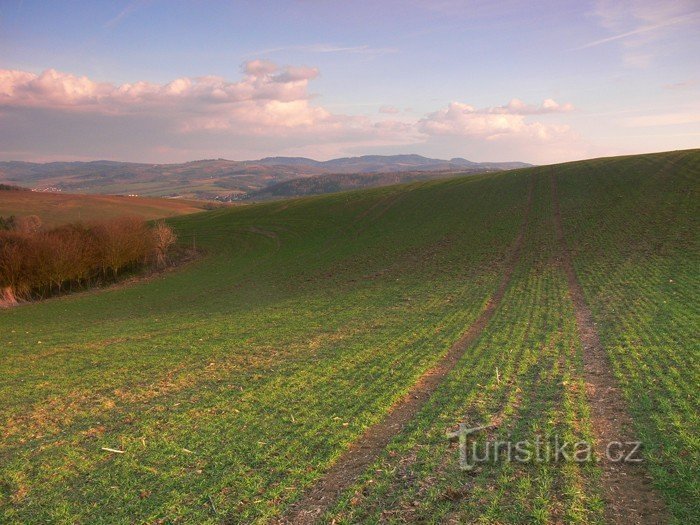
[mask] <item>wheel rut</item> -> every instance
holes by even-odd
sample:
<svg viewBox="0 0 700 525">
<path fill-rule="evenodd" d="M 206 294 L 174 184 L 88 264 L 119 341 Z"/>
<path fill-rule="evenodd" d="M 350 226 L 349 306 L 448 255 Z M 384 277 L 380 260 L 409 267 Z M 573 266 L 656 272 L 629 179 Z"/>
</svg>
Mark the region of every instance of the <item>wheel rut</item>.
<svg viewBox="0 0 700 525">
<path fill-rule="evenodd" d="M 524 214 L 519 232 L 511 246 L 500 283 L 479 316 L 436 364 L 428 370 L 412 385 L 407 394 L 392 406 L 381 421 L 369 427 L 338 459 L 321 479 L 307 491 L 300 501 L 292 505 L 289 511 L 276 523 L 285 524 L 311 524 L 317 522 L 346 489 L 352 485 L 371 463 L 375 461 L 393 438 L 400 433 L 406 424 L 411 421 L 428 400 L 448 374 L 453 369 L 469 346 L 476 340 L 495 313 L 510 283 L 512 275 L 519 261 L 525 236 L 529 223 L 534 191 L 534 176 L 530 176 Z"/>
<path fill-rule="evenodd" d="M 608 445 L 613 442 L 628 443 L 635 441 L 632 422 L 622 393 L 612 371 L 610 362 L 600 340 L 592 314 L 585 300 L 584 294 L 575 272 L 570 251 L 566 243 L 560 207 L 556 174 L 552 172 L 550 176 L 556 234 L 561 250 L 561 264 L 565 272 L 570 296 L 574 307 L 577 326 L 583 349 L 584 376 L 587 396 L 591 411 L 592 426 L 596 442 L 594 449 L 602 470 L 601 481 L 605 507 L 605 517 L 609 523 L 626 525 L 639 524 L 661 524 L 669 522 L 664 503 L 653 487 L 651 478 L 642 464 L 636 462 L 610 461 L 606 454 Z M 634 446 L 629 444 L 621 447 L 616 446 L 613 450 L 615 456 L 631 453 Z"/>
</svg>

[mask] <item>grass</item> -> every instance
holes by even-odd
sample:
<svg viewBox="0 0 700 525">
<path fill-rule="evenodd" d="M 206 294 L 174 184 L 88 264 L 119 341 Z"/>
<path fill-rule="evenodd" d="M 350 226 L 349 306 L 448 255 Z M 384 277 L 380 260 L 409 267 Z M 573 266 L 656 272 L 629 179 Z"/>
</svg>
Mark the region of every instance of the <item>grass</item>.
<svg viewBox="0 0 700 525">
<path fill-rule="evenodd" d="M 568 297 L 566 278 L 557 263 L 558 248 L 554 235 L 547 169 L 529 170 L 536 179 L 533 215 L 523 248 L 523 255 L 499 309 L 479 339 L 410 426 L 387 448 L 386 452 L 326 518 L 341 523 L 595 523 L 601 521 L 601 503 L 594 484 L 598 472 L 593 464 L 507 463 L 479 467 L 470 475 L 459 469 L 457 450 L 446 440 L 446 432 L 460 422 L 473 426 L 498 423 L 491 439 L 533 442 L 538 435 L 545 442 L 558 436 L 572 443 L 591 439 L 583 384 L 580 378 L 582 365 L 572 305 Z"/>
<path fill-rule="evenodd" d="M 616 375 L 626 395 L 638 434 L 643 442 L 655 483 L 661 490 L 677 522 L 692 522 L 700 513 L 700 480 L 697 475 L 700 464 L 700 401 L 698 386 L 700 375 L 700 342 L 698 338 L 700 294 L 698 288 L 700 214 L 698 185 L 700 170 L 700 154 L 694 150 L 649 156 L 600 160 L 585 166 L 590 172 L 584 181 L 577 174 L 582 165 L 572 164 L 560 174 L 562 209 L 571 247 L 575 252 L 575 265 L 592 311 L 596 317 L 602 342 L 609 354 Z"/>
<path fill-rule="evenodd" d="M 501 464 L 465 478 L 443 433 L 462 419 L 477 423 L 500 418 L 499 436 L 564 435 L 573 439 L 590 439 L 590 425 L 581 370 L 581 351 L 554 236 L 548 168 L 421 183 L 220 210 L 170 219 L 183 241 L 205 247 L 209 255 L 180 271 L 140 284 L 24 306 L 0 313 L 0 521 L 10 523 L 259 523 L 280 515 L 370 425 L 376 422 L 425 370 L 434 365 L 481 311 L 500 280 L 506 256 L 522 222 L 529 178 L 536 177 L 535 201 L 521 259 L 503 301 L 485 331 L 411 425 L 393 441 L 374 467 L 338 502 L 331 515 L 341 522 L 478 520 L 489 523 L 596 523 L 603 515 L 595 464 Z M 698 497 L 687 497 L 697 479 L 697 348 L 693 330 L 697 301 L 692 284 L 697 275 L 694 200 L 676 198 L 697 187 L 697 150 L 670 170 L 663 155 L 557 166 L 566 231 L 578 272 L 642 436 L 654 478 L 677 520 L 693 514 Z M 640 209 L 655 210 L 653 230 L 633 217 Z M 642 357 L 646 367 L 627 377 L 625 370 Z M 633 225 L 629 242 L 616 226 Z M 674 463 L 673 446 L 688 452 Z M 607 197 L 620 188 L 623 198 Z M 675 485 L 687 492 L 674 497 Z"/>
<path fill-rule="evenodd" d="M 184 516 L 193 521 L 214 520 L 209 497 L 218 510 L 245 520 L 275 514 L 286 497 L 294 495 L 405 391 L 415 378 L 434 362 L 479 310 L 497 281 L 500 261 L 519 223 L 521 180 L 505 178 L 495 181 L 453 182 L 294 202 L 285 210 L 279 205 L 224 210 L 177 220 L 183 239 L 193 232 L 212 255 L 184 272 L 140 286 L 15 309 L 2 317 L 16 332 L 2 331 L 9 353 L 3 363 L 2 414 L 6 430 L 3 453 L 8 519 L 112 522 L 134 517 L 143 521 Z M 502 208 L 497 227 L 484 234 L 480 218 L 500 201 Z M 117 502 L 111 514 L 85 504 L 87 500 Z M 432 199 L 442 199 L 449 212 L 433 220 Z M 100 450 L 105 447 L 126 449 L 125 455 L 111 455 Z M 463 207 L 464 196 L 473 195 L 474 207 Z M 136 312 L 132 305 L 141 301 L 145 307 Z"/>
<path fill-rule="evenodd" d="M 38 215 L 44 225 L 51 227 L 80 220 L 86 221 L 113 218 L 125 215 L 135 215 L 148 220 L 165 218 L 198 212 L 205 209 L 206 203 L 201 201 L 175 199 L 139 198 L 110 195 L 80 195 L 23 191 L 0 191 L 0 216 L 11 216 Z"/>
</svg>

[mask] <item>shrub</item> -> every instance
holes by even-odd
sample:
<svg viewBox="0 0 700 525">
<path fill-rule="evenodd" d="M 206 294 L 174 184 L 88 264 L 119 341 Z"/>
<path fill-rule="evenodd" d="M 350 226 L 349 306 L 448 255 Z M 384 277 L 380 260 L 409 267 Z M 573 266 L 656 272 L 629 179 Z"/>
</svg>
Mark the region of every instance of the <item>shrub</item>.
<svg viewBox="0 0 700 525">
<path fill-rule="evenodd" d="M 0 306 L 16 303 L 20 299 L 30 299 L 34 297 L 44 297 L 63 290 L 65 286 L 85 286 L 107 279 L 116 279 L 121 272 L 136 269 L 151 263 L 162 269 L 168 262 L 167 253 L 177 238 L 170 228 L 162 222 L 151 228 L 141 218 L 127 217 L 87 224 L 79 223 L 66 225 L 45 231 L 39 229 L 41 223 L 38 217 L 29 217 L 7 219 L 3 223 L 11 226 L 0 231 Z"/>
</svg>

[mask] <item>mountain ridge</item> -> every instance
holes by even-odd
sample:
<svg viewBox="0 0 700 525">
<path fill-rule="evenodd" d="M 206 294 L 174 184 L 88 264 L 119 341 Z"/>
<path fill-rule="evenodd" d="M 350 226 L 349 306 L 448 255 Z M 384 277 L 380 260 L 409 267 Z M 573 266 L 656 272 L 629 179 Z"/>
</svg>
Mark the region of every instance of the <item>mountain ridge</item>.
<svg viewBox="0 0 700 525">
<path fill-rule="evenodd" d="M 102 160 L 37 163 L 22 161 L 0 161 L 0 182 L 28 186 L 39 191 L 59 191 L 86 193 L 181 197 L 217 200 L 241 200 L 256 194 L 262 195 L 266 188 L 293 180 L 323 176 L 331 180 L 337 176 L 353 176 L 352 187 L 383 185 L 382 177 L 375 177 L 365 185 L 363 175 L 395 174 L 399 177 L 383 177 L 392 181 L 413 180 L 462 173 L 478 173 L 528 167 L 526 162 L 488 162 L 480 163 L 457 157 L 447 160 L 426 157 L 416 154 L 396 155 L 368 155 L 338 158 L 320 161 L 304 157 L 267 157 L 255 160 L 202 159 L 182 163 L 162 164 Z M 412 174 L 405 177 L 401 174 Z"/>
</svg>

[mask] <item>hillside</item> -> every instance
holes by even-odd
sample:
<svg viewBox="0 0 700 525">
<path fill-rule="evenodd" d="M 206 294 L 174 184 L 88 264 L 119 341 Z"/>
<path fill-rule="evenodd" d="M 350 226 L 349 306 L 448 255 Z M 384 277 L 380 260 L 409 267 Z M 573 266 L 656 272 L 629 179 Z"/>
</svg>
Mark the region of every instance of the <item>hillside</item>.
<svg viewBox="0 0 700 525">
<path fill-rule="evenodd" d="M 337 159 L 322 162 L 298 157 L 273 157 L 250 161 L 234 161 L 222 159 L 194 161 L 181 164 L 151 164 L 104 161 L 84 162 L 55 162 L 42 164 L 25 162 L 0 162 L 0 181 L 41 190 L 48 189 L 77 193 L 132 194 L 147 196 L 175 196 L 204 199 L 235 200 L 280 182 L 317 175 L 392 173 L 402 174 L 416 171 L 431 172 L 473 173 L 502 170 L 526 166 L 522 163 L 477 163 L 458 158 L 448 161 L 428 158 L 417 155 L 397 155 L 393 156 L 368 156 Z"/>
<path fill-rule="evenodd" d="M 263 201 L 273 199 L 318 195 L 358 189 L 379 187 L 398 184 L 454 177 L 454 172 L 436 172 L 384 173 L 318 175 L 294 179 L 274 184 L 248 194 L 246 198 L 251 201 Z"/>
<path fill-rule="evenodd" d="M 208 255 L 179 271 L 130 286 L 46 301 L 0 312 L 0 520 L 4 523 L 310 523 L 427 523 L 691 523 L 700 513 L 697 484 L 700 469 L 698 323 L 700 149 L 667 153 L 592 160 L 229 208 L 169 219 L 185 243 L 195 236 Z M 641 465 L 562 461 L 496 462 L 460 471 L 458 449 L 445 436 L 463 424 L 485 427 L 477 439 L 595 441 L 595 458 L 610 438 L 633 437 L 643 441 Z"/>
<path fill-rule="evenodd" d="M 210 207 L 210 203 L 199 201 L 175 199 L 142 198 L 108 195 L 78 195 L 58 193 L 23 191 L 3 191 L 0 187 L 0 216 L 11 216 L 38 215 L 45 226 L 55 226 L 60 224 L 82 220 L 106 219 L 126 215 L 135 215 L 149 220 L 170 217 L 202 211 Z"/>
</svg>

